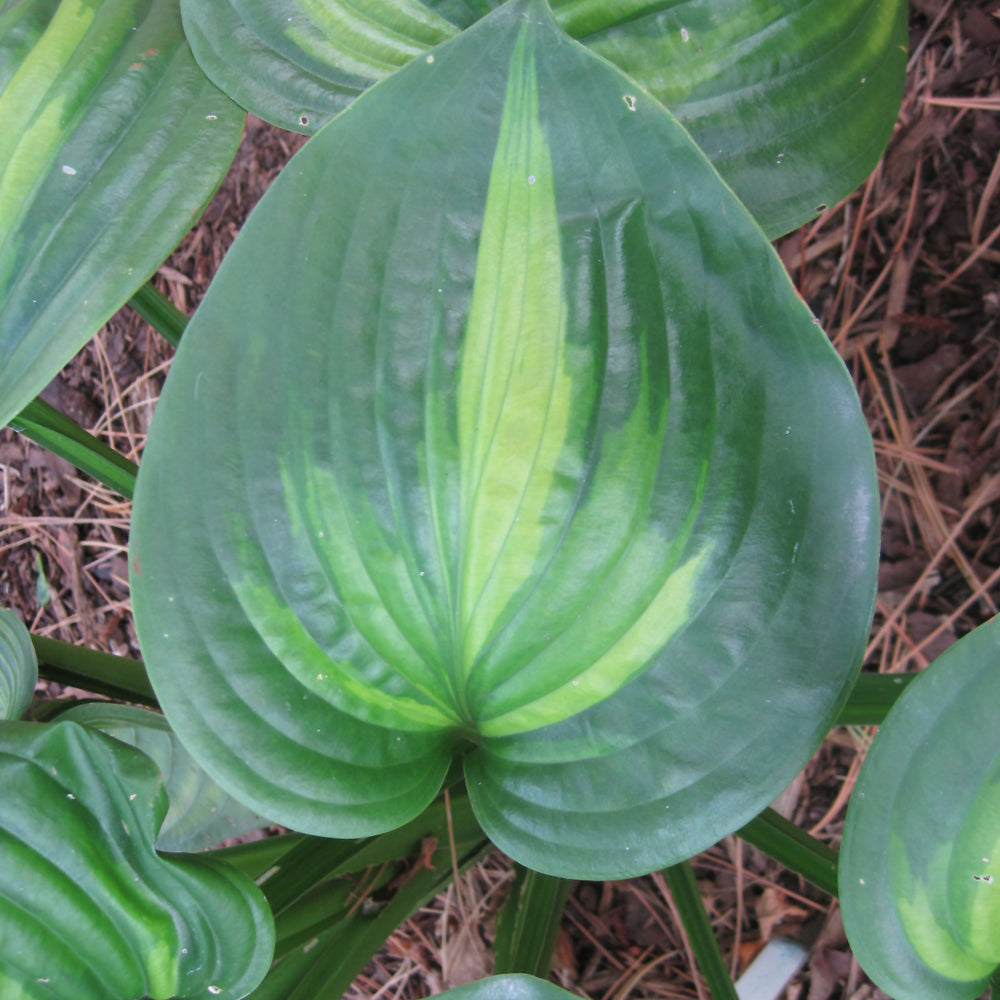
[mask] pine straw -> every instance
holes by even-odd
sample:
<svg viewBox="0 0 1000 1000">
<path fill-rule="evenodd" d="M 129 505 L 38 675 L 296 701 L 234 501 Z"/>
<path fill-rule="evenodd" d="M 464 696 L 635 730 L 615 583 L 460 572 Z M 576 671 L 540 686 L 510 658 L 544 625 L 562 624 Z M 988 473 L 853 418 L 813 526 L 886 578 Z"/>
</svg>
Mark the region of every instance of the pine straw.
<svg viewBox="0 0 1000 1000">
<path fill-rule="evenodd" d="M 867 668 L 887 672 L 921 670 L 949 644 L 997 611 L 1000 570 L 1000 283 L 1000 88 L 997 81 L 1000 24 L 995 3 L 916 0 L 911 21 L 910 71 L 904 104 L 889 151 L 864 188 L 777 245 L 790 273 L 854 375 L 874 439 L 882 494 L 883 559 Z M 0 431 L 0 603 L 18 608 L 36 632 L 122 653 L 138 654 L 125 579 L 129 505 L 6 429 Z M 772 936 L 791 935 L 814 941 L 807 966 L 784 994 L 790 1000 L 855 1000 L 883 996 L 861 975 L 846 946 L 834 903 L 732 836 L 696 860 L 697 878 L 723 951 L 737 976 Z M 661 875 L 621 883 L 579 884 L 570 900 L 556 950 L 553 977 L 573 992 L 602 1000 L 707 998 Z M 416 998 L 488 971 L 495 918 L 512 874 L 506 860 L 495 854 L 395 933 L 352 989 L 353 998 Z M 123 309 L 49 388 L 52 401 L 137 461 L 171 353 L 136 316 Z M 251 120 L 233 170 L 199 224 L 159 273 L 159 284 L 184 311 L 193 310 L 247 213 L 301 140 Z M 836 730 L 777 804 L 780 811 L 836 847 L 846 804 L 872 732 Z"/>
</svg>

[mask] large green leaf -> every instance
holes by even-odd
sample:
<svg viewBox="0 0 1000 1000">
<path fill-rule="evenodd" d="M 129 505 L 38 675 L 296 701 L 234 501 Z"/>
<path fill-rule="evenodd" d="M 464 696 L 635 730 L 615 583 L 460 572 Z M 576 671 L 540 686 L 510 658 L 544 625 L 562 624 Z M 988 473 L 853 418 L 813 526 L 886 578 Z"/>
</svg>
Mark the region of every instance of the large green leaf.
<svg viewBox="0 0 1000 1000">
<path fill-rule="evenodd" d="M 851 945 L 867 974 L 896 1000 L 972 1000 L 981 994 L 994 970 L 1000 967 L 1000 731 L 995 718 L 1000 699 L 1000 621 L 1000 617 L 973 631 L 948 650 L 906 689 L 882 726 L 862 767 L 846 820 L 840 862 L 840 887 L 845 927 Z"/>
<path fill-rule="evenodd" d="M 772 238 L 796 227 L 851 191 L 872 171 L 887 141 L 899 109 L 906 62 L 906 1 L 898 0 L 552 0 L 555 18 L 566 31 L 618 66 L 678 117 Z M 311 134 L 371 84 L 473 23 L 501 0 L 365 0 L 182 0 L 185 23 L 196 55 L 208 74 L 240 104 L 278 125 Z"/>
<path fill-rule="evenodd" d="M 207 79 L 194 60 L 182 33 L 178 0 L 7 0 L 0 9 L 0 384 L 0 425 L 22 409 L 105 321 L 139 287 L 187 231 L 228 168 L 240 136 L 244 114 Z"/>
<path fill-rule="evenodd" d="M 273 920 L 260 892 L 250 880 L 223 864 L 206 859 L 160 858 L 152 846 L 167 806 L 159 773 L 147 756 L 94 730 L 68 722 L 41 724 L 7 722 L 0 729 L 0 926 L 0 995 L 6 1000 L 126 1000 L 133 998 L 239 998 L 246 995 L 266 974 L 274 944 Z"/>
<path fill-rule="evenodd" d="M 790 284 L 764 236 L 674 119 L 614 68 L 565 36 L 540 2 L 515 2 L 371 90 L 303 148 L 248 222 L 186 334 L 155 417 L 137 487 L 131 587 L 149 677 L 171 724 L 210 774 L 255 809 L 292 827 L 326 836 L 358 836 L 402 824 L 429 803 L 458 752 L 480 823 L 498 844 L 528 867 L 569 876 L 616 877 L 681 860 L 748 821 L 788 782 L 821 739 L 851 684 L 870 618 L 877 551 L 875 485 L 871 443 L 848 374 Z"/>
<path fill-rule="evenodd" d="M 168 852 L 197 851 L 267 825 L 268 821 L 235 801 L 207 776 L 185 749 L 162 716 L 144 709 L 107 702 L 93 702 L 71 708 L 60 716 L 60 720 L 68 720 L 96 728 L 122 742 L 138 748 L 153 760 L 163 777 L 170 807 L 156 838 L 156 849 Z"/>
<path fill-rule="evenodd" d="M 38 678 L 38 664 L 28 631 L 16 613 L 7 609 L 0 608 L 0 720 L 21 718 L 30 704 Z"/>
</svg>

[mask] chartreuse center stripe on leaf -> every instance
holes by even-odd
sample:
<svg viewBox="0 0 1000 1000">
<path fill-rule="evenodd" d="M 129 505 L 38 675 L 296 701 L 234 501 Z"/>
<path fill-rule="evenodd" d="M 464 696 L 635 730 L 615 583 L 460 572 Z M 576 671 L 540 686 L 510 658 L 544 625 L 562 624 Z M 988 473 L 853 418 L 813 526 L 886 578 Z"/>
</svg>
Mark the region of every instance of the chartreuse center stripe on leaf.
<svg viewBox="0 0 1000 1000">
<path fill-rule="evenodd" d="M 552 155 L 539 118 L 539 96 L 534 54 L 534 33 L 523 26 L 511 60 L 499 137 L 490 175 L 470 313 L 463 345 L 458 394 L 458 435 L 461 469 L 461 560 L 455 609 L 462 677 L 455 679 L 460 692 L 485 645 L 508 621 L 518 594 L 542 574 L 563 529 L 567 511 L 557 478 L 584 466 L 583 441 L 572 430 L 580 425 L 581 394 L 574 395 L 567 357 L 567 305 Z M 641 669 L 688 615 L 690 588 L 700 562 L 692 558 L 681 571 L 670 575 L 633 625 L 625 627 L 614 645 L 588 665 L 575 664 L 571 679 L 555 673 L 529 701 L 491 715 L 490 691 L 479 705 L 464 705 L 480 735 L 495 736 L 533 729 L 567 717 L 611 695 Z M 606 438 L 609 465 L 634 442 L 659 445 L 664 426 L 649 410 L 649 391 L 642 391 L 623 430 Z"/>
</svg>

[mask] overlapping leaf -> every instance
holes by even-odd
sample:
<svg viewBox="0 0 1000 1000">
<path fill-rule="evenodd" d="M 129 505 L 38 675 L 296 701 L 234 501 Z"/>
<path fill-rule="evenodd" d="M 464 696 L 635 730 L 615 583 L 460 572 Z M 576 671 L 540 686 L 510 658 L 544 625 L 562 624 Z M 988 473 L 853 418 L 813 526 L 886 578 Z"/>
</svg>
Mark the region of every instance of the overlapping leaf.
<svg viewBox="0 0 1000 1000">
<path fill-rule="evenodd" d="M 848 939 L 866 973 L 896 1000 L 970 1000 L 980 995 L 1000 961 L 1000 732 L 995 717 L 1000 698 L 1000 619 L 995 619 L 960 640 L 908 687 L 881 728 L 862 767 L 848 813 L 840 862 L 841 900 Z"/>
<path fill-rule="evenodd" d="M 845 0 L 821 4 L 808 0 L 681 0 L 553 1 L 554 16 L 565 30 L 622 69 L 677 116 L 772 238 L 788 231 L 850 192 L 874 169 L 898 113 L 906 60 L 906 0 Z M 210 77 L 245 107 L 286 128 L 313 133 L 369 85 L 473 23 L 501 1 L 431 0 L 345 2 L 341 0 L 182 0 L 185 22 L 196 55 Z"/>
<path fill-rule="evenodd" d="M 356 836 L 390 828 L 417 814 L 436 793 L 454 755 L 462 753 L 474 809 L 491 838 L 531 868 L 572 876 L 611 877 L 652 869 L 687 856 L 748 821 L 794 774 L 824 734 L 853 678 L 870 617 L 877 545 L 872 447 L 848 376 L 758 229 L 674 119 L 619 72 L 565 36 L 539 1 L 513 3 L 369 91 L 298 154 L 247 224 L 185 336 L 157 413 L 140 475 L 131 556 L 136 617 L 151 679 L 170 722 L 206 768 L 239 798 L 289 826 L 329 836 Z"/>
<path fill-rule="evenodd" d="M 161 715 L 139 708 L 107 702 L 98 702 L 72 707 L 59 718 L 96 728 L 122 742 L 136 747 L 152 759 L 163 776 L 169 807 L 157 836 L 156 845 L 159 850 L 170 852 L 198 851 L 268 824 L 266 820 L 242 806 L 211 781 L 186 750 Z"/>
<path fill-rule="evenodd" d="M 15 612 L 0 607 L 0 720 L 21 718 L 30 704 L 38 677 L 38 664 L 28 631 Z"/>
<path fill-rule="evenodd" d="M 147 756 L 93 730 L 68 722 L 45 725 L 7 722 L 0 730 L 0 857 L 0 995 L 21 1000 L 116 1000 L 243 997 L 265 976 L 273 948 L 273 919 L 254 883 L 223 864 L 204 860 L 161 859 L 152 846 L 167 807 L 159 774 Z"/>
<path fill-rule="evenodd" d="M 182 32 L 178 0 L 7 0 L 0 9 L 0 424 L 6 423 L 35 396 L 96 330 L 141 285 L 194 222 L 231 162 L 241 132 L 243 113 L 208 80 L 193 59 Z"/>
</svg>

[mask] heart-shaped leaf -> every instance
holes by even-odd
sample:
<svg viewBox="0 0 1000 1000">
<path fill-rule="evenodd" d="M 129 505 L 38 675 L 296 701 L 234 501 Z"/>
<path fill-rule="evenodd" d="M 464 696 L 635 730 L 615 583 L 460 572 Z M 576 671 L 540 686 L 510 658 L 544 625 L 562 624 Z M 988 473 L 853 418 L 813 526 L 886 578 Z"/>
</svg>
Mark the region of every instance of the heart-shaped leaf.
<svg viewBox="0 0 1000 1000">
<path fill-rule="evenodd" d="M 906 0 L 844 0 L 819 6 L 809 0 L 596 0 L 552 0 L 552 10 L 563 29 L 618 66 L 677 116 L 772 238 L 792 229 L 853 190 L 873 169 L 889 137 L 900 106 L 906 61 Z M 195 54 L 213 80 L 244 107 L 283 127 L 312 134 L 370 85 L 476 21 L 501 1 L 427 0 L 345 2 L 341 0 L 182 0 L 185 23 Z"/>
<path fill-rule="evenodd" d="M 0 9 L 0 424 L 5 424 L 34 397 L 99 327 L 145 281 L 193 223 L 230 164 L 242 131 L 243 113 L 207 79 L 194 60 L 182 32 L 178 0 L 7 0 Z"/>
<path fill-rule="evenodd" d="M 170 808 L 157 835 L 156 846 L 159 851 L 186 852 L 202 850 L 222 841 L 268 825 L 268 821 L 235 801 L 208 777 L 183 746 L 162 716 L 144 709 L 107 702 L 93 702 L 71 708 L 60 716 L 60 721 L 69 720 L 98 729 L 116 739 L 139 749 L 153 760 L 163 777 Z"/>
<path fill-rule="evenodd" d="M 851 684 L 870 620 L 877 548 L 874 467 L 870 440 L 847 372 L 790 284 L 765 238 L 676 121 L 617 70 L 562 34 L 542 2 L 518 0 L 373 88 L 303 148 L 250 219 L 183 339 L 153 424 L 138 485 L 132 544 L 133 603 L 150 677 L 171 724 L 206 769 L 238 798 L 286 825 L 327 836 L 356 836 L 388 829 L 414 816 L 435 796 L 454 754 L 463 754 L 473 806 L 488 835 L 526 866 L 568 876 L 615 877 L 662 866 L 690 855 L 751 819 L 793 776 L 821 739 Z"/>
<path fill-rule="evenodd" d="M 38 678 L 38 664 L 28 631 L 15 612 L 0 608 L 0 720 L 19 719 L 26 711 L 31 701 Z"/>
<path fill-rule="evenodd" d="M 154 839 L 167 807 L 160 776 L 149 757 L 89 728 L 61 721 L 53 724 L 5 723 L 0 729 L 0 918 L 0 995 L 23 1000 L 130 1000 L 134 998 L 239 998 L 245 996 L 266 974 L 274 944 L 273 921 L 262 895 L 252 882 L 224 864 L 207 859 L 166 859 L 155 854 Z"/>
<path fill-rule="evenodd" d="M 1000 966 L 1000 730 L 995 719 L 1000 697 L 1000 618 L 995 618 L 957 642 L 907 688 L 881 727 L 861 769 L 846 820 L 840 862 L 840 884 L 844 923 L 851 945 L 867 974 L 896 1000 L 972 1000 L 983 992 L 992 972 Z"/>
</svg>

